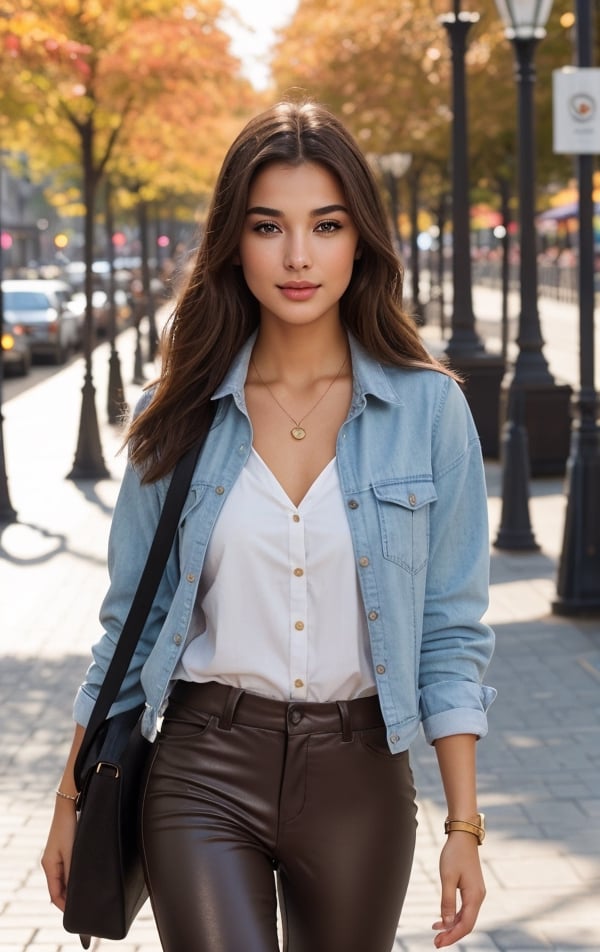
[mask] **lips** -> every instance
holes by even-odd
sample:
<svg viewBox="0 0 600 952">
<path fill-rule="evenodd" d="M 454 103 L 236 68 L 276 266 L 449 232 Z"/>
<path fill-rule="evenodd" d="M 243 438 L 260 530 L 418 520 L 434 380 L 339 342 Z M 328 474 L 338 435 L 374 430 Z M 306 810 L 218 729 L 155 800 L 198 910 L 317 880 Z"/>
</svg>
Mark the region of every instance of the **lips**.
<svg viewBox="0 0 600 952">
<path fill-rule="evenodd" d="M 300 282 L 287 282 L 283 285 L 278 286 L 284 296 L 289 300 L 301 302 L 308 300 L 315 294 L 319 287 L 319 285 L 304 281 Z"/>
</svg>

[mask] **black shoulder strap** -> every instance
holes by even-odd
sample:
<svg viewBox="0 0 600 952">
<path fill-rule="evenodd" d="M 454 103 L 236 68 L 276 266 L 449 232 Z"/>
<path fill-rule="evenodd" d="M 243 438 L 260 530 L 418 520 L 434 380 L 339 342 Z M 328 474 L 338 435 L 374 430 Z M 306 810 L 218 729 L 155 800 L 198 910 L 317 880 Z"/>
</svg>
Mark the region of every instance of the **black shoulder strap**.
<svg viewBox="0 0 600 952">
<path fill-rule="evenodd" d="M 152 605 L 166 565 L 177 529 L 178 523 L 201 447 L 196 444 L 184 454 L 175 467 L 146 563 L 116 647 L 115 652 L 108 668 L 87 726 L 75 766 L 75 776 L 79 777 L 89 749 L 97 731 L 106 718 L 126 674 Z"/>
</svg>

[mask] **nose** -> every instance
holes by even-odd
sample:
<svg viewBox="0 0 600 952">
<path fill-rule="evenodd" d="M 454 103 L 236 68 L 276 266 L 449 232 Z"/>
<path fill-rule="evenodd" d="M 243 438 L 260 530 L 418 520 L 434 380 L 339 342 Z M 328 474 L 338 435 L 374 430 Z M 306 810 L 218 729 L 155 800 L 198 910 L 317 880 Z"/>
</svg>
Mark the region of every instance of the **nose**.
<svg viewBox="0 0 600 952">
<path fill-rule="evenodd" d="M 307 241 L 303 234 L 290 235 L 286 244 L 284 263 L 285 268 L 290 271 L 300 271 L 311 267 L 311 259 Z"/>
</svg>

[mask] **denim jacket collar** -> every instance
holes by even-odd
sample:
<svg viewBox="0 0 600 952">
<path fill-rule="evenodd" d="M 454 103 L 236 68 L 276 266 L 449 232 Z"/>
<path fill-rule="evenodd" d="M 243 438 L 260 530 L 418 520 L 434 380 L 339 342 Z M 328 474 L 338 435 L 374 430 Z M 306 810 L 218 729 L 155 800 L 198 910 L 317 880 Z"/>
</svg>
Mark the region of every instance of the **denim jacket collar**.
<svg viewBox="0 0 600 952">
<path fill-rule="evenodd" d="M 366 395 L 372 395 L 383 402 L 402 407 L 403 401 L 392 387 L 381 364 L 367 352 L 353 335 L 348 332 L 348 336 L 353 370 L 353 410 L 364 406 Z M 235 357 L 224 379 L 211 398 L 215 401 L 230 394 L 241 409 L 245 409 L 244 389 L 250 358 L 258 334 L 256 330 L 247 340 Z"/>
</svg>

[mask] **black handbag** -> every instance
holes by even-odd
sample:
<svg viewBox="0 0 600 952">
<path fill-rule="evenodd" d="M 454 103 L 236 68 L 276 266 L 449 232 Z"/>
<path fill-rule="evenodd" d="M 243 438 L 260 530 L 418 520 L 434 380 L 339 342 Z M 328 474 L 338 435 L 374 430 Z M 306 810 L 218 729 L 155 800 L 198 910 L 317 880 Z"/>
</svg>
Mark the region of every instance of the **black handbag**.
<svg viewBox="0 0 600 952">
<path fill-rule="evenodd" d="M 66 931 L 78 934 L 84 948 L 88 949 L 92 938 L 123 939 L 148 895 L 138 843 L 138 802 L 151 744 L 141 734 L 140 723 L 144 705 L 108 718 L 109 710 L 119 691 L 156 594 L 173 542 L 198 455 L 200 446 L 195 445 L 179 461 L 174 471 L 147 560 L 129 612 L 87 726 L 74 768 L 75 782 L 80 793 L 76 804 L 78 819 L 69 874 L 63 924 Z"/>
</svg>

